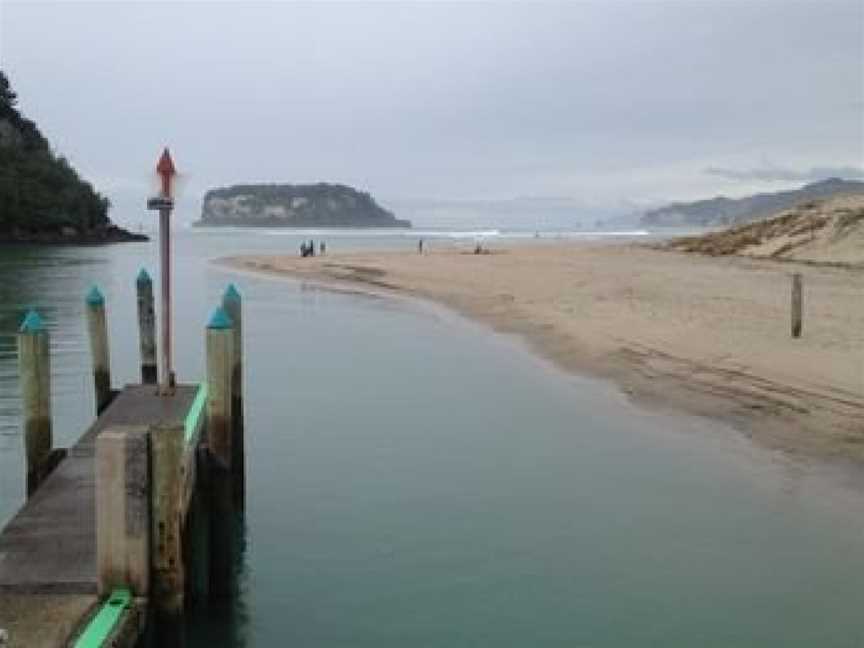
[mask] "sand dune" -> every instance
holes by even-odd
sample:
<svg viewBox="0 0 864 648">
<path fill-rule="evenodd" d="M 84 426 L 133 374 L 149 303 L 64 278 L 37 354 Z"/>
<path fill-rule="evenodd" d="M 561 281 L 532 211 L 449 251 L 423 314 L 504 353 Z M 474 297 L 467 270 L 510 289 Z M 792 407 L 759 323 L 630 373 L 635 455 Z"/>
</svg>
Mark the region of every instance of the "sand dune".
<svg viewBox="0 0 864 648">
<path fill-rule="evenodd" d="M 714 255 L 736 255 L 823 263 L 864 265 L 864 195 L 857 194 L 807 202 L 769 218 L 726 230 L 699 236 L 676 239 L 662 246 L 668 249 Z"/>
</svg>

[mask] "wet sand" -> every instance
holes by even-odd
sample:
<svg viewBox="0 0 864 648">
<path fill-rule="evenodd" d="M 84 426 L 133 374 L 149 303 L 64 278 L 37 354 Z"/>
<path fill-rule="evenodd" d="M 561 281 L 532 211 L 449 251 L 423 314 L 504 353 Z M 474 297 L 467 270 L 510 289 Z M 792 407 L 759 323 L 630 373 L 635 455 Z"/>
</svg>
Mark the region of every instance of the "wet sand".
<svg viewBox="0 0 864 648">
<path fill-rule="evenodd" d="M 502 332 L 519 336 L 534 350 L 569 371 L 612 379 L 631 397 L 646 404 L 712 417 L 729 423 L 759 443 L 805 458 L 834 459 L 864 463 L 864 270 L 730 257 L 716 258 L 656 250 L 634 245 L 605 246 L 566 243 L 495 248 L 489 254 L 475 255 L 466 250 L 434 250 L 421 256 L 412 252 L 369 252 L 310 258 L 278 256 L 230 257 L 219 261 L 231 267 L 306 280 L 434 300 Z M 798 340 L 790 336 L 790 274 L 796 271 L 804 273 L 804 333 Z"/>
</svg>

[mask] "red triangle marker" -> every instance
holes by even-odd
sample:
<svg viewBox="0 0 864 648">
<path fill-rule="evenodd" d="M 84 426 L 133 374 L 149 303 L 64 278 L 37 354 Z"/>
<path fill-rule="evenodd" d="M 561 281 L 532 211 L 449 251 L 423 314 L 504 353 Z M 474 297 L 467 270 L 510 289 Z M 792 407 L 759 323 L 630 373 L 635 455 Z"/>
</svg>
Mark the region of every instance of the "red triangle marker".
<svg viewBox="0 0 864 648">
<path fill-rule="evenodd" d="M 157 164 L 156 169 L 157 173 L 161 176 L 162 194 L 166 197 L 170 197 L 171 179 L 176 174 L 176 170 L 168 148 L 166 146 Z"/>
</svg>

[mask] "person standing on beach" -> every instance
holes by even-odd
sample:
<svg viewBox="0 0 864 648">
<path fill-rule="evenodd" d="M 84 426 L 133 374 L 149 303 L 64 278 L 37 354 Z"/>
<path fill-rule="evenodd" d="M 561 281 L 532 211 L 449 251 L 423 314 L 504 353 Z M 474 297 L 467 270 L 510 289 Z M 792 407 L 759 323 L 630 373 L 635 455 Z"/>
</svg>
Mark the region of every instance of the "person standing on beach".
<svg viewBox="0 0 864 648">
<path fill-rule="evenodd" d="M 324 241 L 321 241 L 319 247 L 319 253 L 322 257 L 325 254 L 326 250 L 326 245 Z"/>
<path fill-rule="evenodd" d="M 419 239 L 418 244 L 418 252 L 419 254 L 423 254 L 424 243 L 423 239 Z"/>
</svg>

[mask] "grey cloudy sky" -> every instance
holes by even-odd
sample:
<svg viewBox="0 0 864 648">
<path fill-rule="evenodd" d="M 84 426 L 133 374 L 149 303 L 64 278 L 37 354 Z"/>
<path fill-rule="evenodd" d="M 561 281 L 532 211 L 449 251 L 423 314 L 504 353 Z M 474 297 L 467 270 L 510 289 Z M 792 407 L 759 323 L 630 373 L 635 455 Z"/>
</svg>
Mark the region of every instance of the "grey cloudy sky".
<svg viewBox="0 0 864 648">
<path fill-rule="evenodd" d="M 57 149 L 119 204 L 139 196 L 162 145 L 170 144 L 193 197 L 208 187 L 243 181 L 338 181 L 364 188 L 383 198 L 501 199 L 518 196 L 571 196 L 592 204 L 639 203 L 786 187 L 837 169 L 853 174 L 862 167 L 864 131 L 864 2 L 667 2 L 316 4 L 227 2 L 157 3 L 0 3 L 0 65 L 9 74 L 23 110 L 38 123 Z"/>
</svg>

